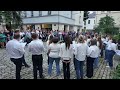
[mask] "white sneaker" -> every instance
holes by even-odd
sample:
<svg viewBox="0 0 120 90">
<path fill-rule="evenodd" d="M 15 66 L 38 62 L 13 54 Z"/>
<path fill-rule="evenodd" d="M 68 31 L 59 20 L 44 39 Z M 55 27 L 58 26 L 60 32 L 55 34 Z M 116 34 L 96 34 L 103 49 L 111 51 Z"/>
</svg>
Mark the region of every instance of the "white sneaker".
<svg viewBox="0 0 120 90">
<path fill-rule="evenodd" d="M 106 67 L 110 68 L 109 67 L 108 64 Z"/>
</svg>

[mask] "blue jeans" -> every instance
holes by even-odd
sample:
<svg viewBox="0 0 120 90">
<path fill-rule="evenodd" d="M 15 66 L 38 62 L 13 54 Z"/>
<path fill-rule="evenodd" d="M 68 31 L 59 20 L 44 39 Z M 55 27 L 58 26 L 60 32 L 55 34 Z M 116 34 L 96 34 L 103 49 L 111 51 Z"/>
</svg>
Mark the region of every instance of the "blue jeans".
<svg viewBox="0 0 120 90">
<path fill-rule="evenodd" d="M 113 66 L 113 57 L 115 54 L 116 53 L 112 50 L 108 50 L 108 62 L 110 67 L 112 68 Z"/>
<path fill-rule="evenodd" d="M 108 56 L 109 58 L 108 53 L 110 51 L 107 50 L 105 50 L 105 58 L 104 58 L 108 63 Z"/>
<path fill-rule="evenodd" d="M 94 68 L 97 68 L 99 63 L 99 57 L 97 57 L 94 61 Z"/>
<path fill-rule="evenodd" d="M 48 74 L 51 75 L 53 62 L 55 61 L 56 65 L 56 70 L 58 76 L 60 73 L 60 68 L 59 61 L 60 63 L 60 58 L 53 58 L 49 57 L 49 63 L 48 70 Z"/>
<path fill-rule="evenodd" d="M 84 61 L 78 61 L 76 58 L 75 62 L 76 70 L 77 79 L 81 79 L 79 78 L 83 79 L 83 69 Z"/>
</svg>

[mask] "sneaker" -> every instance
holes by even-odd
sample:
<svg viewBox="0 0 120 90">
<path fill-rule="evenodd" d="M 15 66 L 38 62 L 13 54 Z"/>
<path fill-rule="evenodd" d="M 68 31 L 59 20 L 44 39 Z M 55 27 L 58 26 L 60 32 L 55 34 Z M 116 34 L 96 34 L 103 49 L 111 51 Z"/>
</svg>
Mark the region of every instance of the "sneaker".
<svg viewBox="0 0 120 90">
<path fill-rule="evenodd" d="M 110 68 L 109 67 L 108 64 L 106 67 Z"/>
</svg>

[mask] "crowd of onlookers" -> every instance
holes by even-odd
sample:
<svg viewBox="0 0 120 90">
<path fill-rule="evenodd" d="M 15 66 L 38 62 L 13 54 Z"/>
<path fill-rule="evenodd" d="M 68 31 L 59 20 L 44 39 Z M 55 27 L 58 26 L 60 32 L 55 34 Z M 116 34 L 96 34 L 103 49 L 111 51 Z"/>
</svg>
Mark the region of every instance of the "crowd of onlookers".
<svg viewBox="0 0 120 90">
<path fill-rule="evenodd" d="M 59 76 L 60 74 L 60 63 L 62 60 L 63 66 L 63 71 L 64 79 L 70 79 L 70 63 L 73 62 L 74 64 L 74 68 L 76 72 L 76 78 L 78 79 L 82 79 L 84 78 L 84 74 L 87 74 L 85 75 L 89 78 L 93 77 L 94 69 L 99 67 L 99 64 L 100 58 L 104 58 L 105 64 L 106 62 L 106 67 L 108 67 L 111 69 L 113 69 L 113 57 L 115 54 L 117 49 L 119 49 L 119 45 L 120 43 L 114 39 L 109 35 L 104 36 L 97 33 L 90 32 L 82 33 L 78 31 L 77 32 L 73 31 L 57 31 L 59 30 L 51 31 L 53 30 L 49 31 L 39 30 L 39 28 L 35 30 L 30 30 L 20 31 L 18 30 L 14 31 L 11 35 L 11 32 L 6 33 L 8 34 L 2 33 L 0 33 L 0 35 L 2 34 L 3 36 L 7 38 L 5 40 L 1 39 L 3 41 L 7 40 L 8 44 L 7 42 L 6 48 L 10 56 L 11 61 L 16 65 L 16 78 L 19 79 L 20 79 L 20 74 L 22 63 L 23 63 L 24 55 L 25 50 L 21 47 L 20 42 L 27 42 L 28 51 L 32 53 L 33 71 L 34 79 L 37 79 L 37 71 L 39 71 L 39 74 L 40 78 L 44 78 L 43 72 L 43 68 L 45 67 L 42 67 L 43 63 L 43 58 L 42 56 L 44 51 L 48 56 L 48 74 L 50 78 L 52 74 L 52 67 L 54 60 L 56 64 L 56 75 Z M 47 48 L 44 47 L 43 41 L 45 41 L 47 46 Z M 84 72 L 83 67 L 84 65 L 86 68 L 86 72 Z M 22 62 L 17 62 L 20 61 Z M 14 46 L 15 44 L 15 48 Z"/>
</svg>

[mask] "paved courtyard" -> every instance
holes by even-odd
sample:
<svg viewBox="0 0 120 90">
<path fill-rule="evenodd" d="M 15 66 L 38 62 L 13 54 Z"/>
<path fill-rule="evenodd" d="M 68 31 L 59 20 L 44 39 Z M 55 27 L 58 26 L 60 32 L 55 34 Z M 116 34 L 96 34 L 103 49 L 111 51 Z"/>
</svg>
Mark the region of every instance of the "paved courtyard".
<svg viewBox="0 0 120 90">
<path fill-rule="evenodd" d="M 5 49 L 0 49 L 0 79 L 15 79 L 15 66 L 10 60 L 7 54 Z M 104 63 L 103 59 L 100 59 L 99 68 L 95 69 L 94 71 L 94 75 L 92 79 L 112 79 L 112 76 L 110 68 L 106 67 L 105 63 Z M 29 68 L 22 67 L 21 73 L 22 79 L 33 79 L 33 69 L 31 59 L 31 55 L 28 51 L 26 47 L 25 59 L 26 61 L 31 67 Z M 47 56 L 45 53 L 43 57 L 44 58 L 43 63 L 43 73 L 46 79 L 63 79 L 63 76 L 62 63 L 60 62 L 61 75 L 60 76 L 56 76 L 56 71 L 55 62 L 53 66 L 52 77 L 48 77 L 48 72 L 47 74 L 48 69 L 47 60 Z M 73 64 L 73 62 L 71 62 L 70 69 L 71 76 L 69 77 L 72 79 L 76 79 L 76 76 Z M 84 68 L 84 72 L 86 72 L 85 67 Z M 85 78 L 86 79 L 87 79 L 86 75 Z"/>
</svg>

